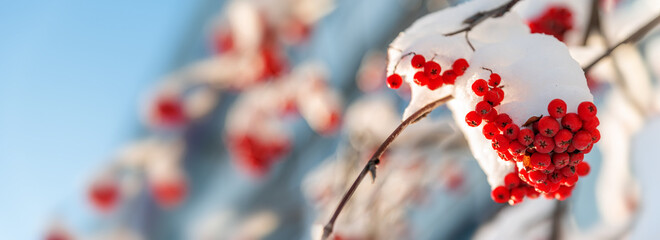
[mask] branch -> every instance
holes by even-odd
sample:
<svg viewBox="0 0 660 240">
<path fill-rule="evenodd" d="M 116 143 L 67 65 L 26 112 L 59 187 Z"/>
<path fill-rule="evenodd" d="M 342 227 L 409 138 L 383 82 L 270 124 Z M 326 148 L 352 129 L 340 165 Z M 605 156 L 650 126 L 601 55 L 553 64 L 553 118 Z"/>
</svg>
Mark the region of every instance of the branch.
<svg viewBox="0 0 660 240">
<path fill-rule="evenodd" d="M 495 18 L 503 16 L 506 13 L 511 10 L 511 8 L 521 0 L 510 0 L 510 1 L 496 8 L 483 12 L 479 12 L 475 14 L 463 21 L 464 24 L 468 24 L 468 26 L 453 32 L 444 34 L 446 36 L 450 36 L 458 34 L 458 33 L 467 32 L 473 29 L 473 28 L 489 18 Z"/>
<path fill-rule="evenodd" d="M 599 4 L 600 0 L 591 0 L 590 12 L 589 21 L 585 32 L 583 36 L 582 43 L 583 46 L 586 46 L 589 36 L 592 31 L 595 31 L 599 33 L 602 33 L 600 21 L 600 15 Z"/>
<path fill-rule="evenodd" d="M 637 42 L 641 39 L 651 30 L 660 23 L 660 13 L 652 20 L 646 24 L 630 35 L 630 36 L 611 47 L 585 67 L 583 68 L 584 72 L 588 72 L 593 67 L 600 61 L 611 54 L 615 49 L 624 44 Z"/>
<path fill-rule="evenodd" d="M 555 209 L 552 215 L 552 219 L 550 233 L 551 234 L 549 239 L 552 240 L 556 240 L 560 239 L 561 235 L 561 221 L 565 212 L 567 208 L 567 203 L 557 200 L 555 205 Z"/>
<path fill-rule="evenodd" d="M 384 152 L 385 152 L 400 133 L 408 126 L 416 122 L 425 116 L 439 106 L 452 99 L 452 96 L 448 96 L 430 103 L 417 111 L 403 121 L 385 140 L 375 152 L 360 173 L 348 190 L 344 195 L 329 221 L 324 228 L 322 239 L 327 239 L 333 231 L 334 224 L 338 216 L 342 212 L 343 208 L 353 194 L 368 172 L 371 173 L 372 178 L 375 182 L 376 173 L 376 169 Z"/>
</svg>

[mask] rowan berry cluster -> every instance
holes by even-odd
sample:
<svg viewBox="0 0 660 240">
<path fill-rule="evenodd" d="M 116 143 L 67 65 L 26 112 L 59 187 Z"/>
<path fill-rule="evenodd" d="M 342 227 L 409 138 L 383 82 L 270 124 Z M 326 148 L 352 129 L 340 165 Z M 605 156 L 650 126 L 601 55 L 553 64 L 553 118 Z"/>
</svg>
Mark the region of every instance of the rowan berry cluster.
<svg viewBox="0 0 660 240">
<path fill-rule="evenodd" d="M 285 153 L 289 151 L 290 145 L 287 140 L 263 141 L 249 134 L 245 134 L 243 135 L 230 137 L 229 142 L 231 148 L 234 149 L 235 158 L 239 161 L 238 163 L 247 169 L 252 174 L 258 176 L 265 174 L 276 160 L 281 158 Z"/>
<path fill-rule="evenodd" d="M 564 41 L 565 34 L 570 30 L 573 29 L 573 17 L 570 9 L 566 7 L 562 6 L 551 6 L 544 12 L 540 15 L 533 19 L 529 22 L 529 26 L 532 33 L 541 33 L 551 35 L 555 37 L 560 41 Z"/>
<path fill-rule="evenodd" d="M 500 159 L 515 163 L 516 169 L 505 177 L 503 186 L 499 186 L 492 191 L 491 196 L 495 202 L 502 203 L 508 202 L 512 205 L 522 202 L 524 197 L 536 198 L 542 194 L 546 197 L 563 200 L 570 196 L 574 186 L 580 176 L 586 176 L 590 169 L 588 163 L 583 162 L 584 154 L 589 153 L 595 144 L 600 138 L 600 132 L 595 128 L 599 125 L 596 106 L 590 102 L 582 102 L 577 109 L 577 113 L 568 113 L 566 103 L 560 99 L 554 99 L 548 105 L 548 116 L 533 117 L 521 126 L 515 125 L 507 113 L 498 113 L 495 107 L 499 105 L 504 98 L 504 91 L 499 86 L 501 79 L 498 74 L 492 73 L 489 80 L 479 79 L 472 84 L 472 91 L 478 96 L 483 97 L 482 101 L 477 103 L 474 111 L 469 112 L 465 118 L 466 123 L 473 128 L 485 123 L 482 129 L 483 136 L 490 141 L 493 148 L 497 152 Z"/>
<path fill-rule="evenodd" d="M 426 59 L 422 54 L 414 54 L 410 61 L 411 65 L 417 72 L 413 75 L 414 83 L 420 86 L 425 86 L 430 90 L 435 90 L 444 85 L 454 85 L 456 78 L 463 75 L 470 64 L 465 59 L 461 58 L 454 61 L 451 68 L 442 72 L 442 68 L 440 64 L 436 62 L 432 59 L 428 61 Z M 398 89 L 401 85 L 403 81 L 401 75 L 394 73 L 387 77 L 387 86 L 393 89 Z"/>
</svg>

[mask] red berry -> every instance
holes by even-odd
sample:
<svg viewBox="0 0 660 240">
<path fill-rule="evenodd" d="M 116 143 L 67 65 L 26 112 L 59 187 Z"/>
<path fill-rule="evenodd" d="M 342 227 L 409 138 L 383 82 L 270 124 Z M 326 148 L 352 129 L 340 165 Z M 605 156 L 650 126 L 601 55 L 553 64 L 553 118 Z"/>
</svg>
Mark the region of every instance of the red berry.
<svg viewBox="0 0 660 240">
<path fill-rule="evenodd" d="M 452 65 L 452 68 L 455 73 L 459 76 L 463 75 L 465 71 L 469 66 L 469 65 L 466 59 L 460 58 L 461 59 L 457 59 Z"/>
<path fill-rule="evenodd" d="M 523 162 L 525 158 L 525 156 L 523 155 L 514 155 L 514 161 L 517 162 Z M 511 152 L 512 151 L 511 146 L 510 147 L 509 151 Z M 521 144 L 516 141 L 516 142 L 514 143 Z M 524 148 L 523 150 L 525 150 Z"/>
<path fill-rule="evenodd" d="M 499 158 L 505 161 L 514 161 L 513 156 L 508 151 L 508 149 L 496 149 Z"/>
<path fill-rule="evenodd" d="M 580 162 L 576 167 L 576 172 L 578 176 L 582 177 L 588 175 L 590 171 L 590 167 L 588 163 L 583 161 L 584 162 Z"/>
<path fill-rule="evenodd" d="M 572 146 L 576 148 L 578 150 L 583 150 L 585 149 L 591 144 L 592 138 L 591 134 L 588 132 L 583 130 L 579 130 L 574 136 L 572 140 Z"/>
<path fill-rule="evenodd" d="M 493 123 L 489 123 L 485 124 L 482 130 L 482 132 L 484 135 L 486 139 L 493 139 L 495 135 L 499 134 L 499 132 L 495 124 Z"/>
<path fill-rule="evenodd" d="M 498 92 L 495 88 L 486 92 L 483 99 L 489 102 L 494 106 L 495 106 L 499 105 L 500 101 L 499 100 L 500 98 L 498 94 Z"/>
<path fill-rule="evenodd" d="M 528 174 L 525 168 L 521 168 L 518 173 L 519 178 L 523 181 L 527 183 L 529 183 Z"/>
<path fill-rule="evenodd" d="M 571 165 L 567 166 L 566 166 L 560 169 L 561 173 L 566 177 L 572 177 L 576 172 L 576 167 L 574 166 L 569 166 Z"/>
<path fill-rule="evenodd" d="M 424 86 L 428 84 L 429 80 L 428 76 L 424 74 L 425 73 L 420 71 L 416 73 L 415 73 L 413 77 L 415 83 L 420 86 Z"/>
<path fill-rule="evenodd" d="M 582 122 L 577 114 L 573 113 L 568 113 L 563 117 L 561 121 L 561 125 L 572 132 L 577 132 L 582 126 Z"/>
<path fill-rule="evenodd" d="M 536 183 L 540 183 L 547 179 L 547 175 L 541 171 L 535 170 L 537 171 L 533 171 L 529 172 L 529 177 L 531 181 Z"/>
<path fill-rule="evenodd" d="M 424 66 L 426 62 L 425 57 L 422 55 L 414 55 L 412 59 L 411 60 L 411 64 L 413 67 L 418 69 L 424 67 Z"/>
<path fill-rule="evenodd" d="M 550 176 L 548 180 L 547 181 L 547 182 L 550 186 L 550 190 L 547 192 L 551 193 L 557 191 L 559 188 L 561 186 L 559 182 L 554 182 L 550 181 Z M 553 197 L 551 196 L 550 196 L 551 198 Z M 561 179 L 563 179 L 562 177 Z"/>
<path fill-rule="evenodd" d="M 554 164 L 549 164 L 547 168 L 543 170 L 542 169 L 543 173 L 548 174 L 552 173 L 553 171 L 554 173 L 555 168 Z"/>
<path fill-rule="evenodd" d="M 505 176 L 504 181 L 506 187 L 511 189 L 517 187 L 520 183 L 521 180 L 520 179 L 516 173 L 510 173 Z"/>
<path fill-rule="evenodd" d="M 101 181 L 97 183 L 94 183 L 89 190 L 88 196 L 90 201 L 96 209 L 102 212 L 108 212 L 115 208 L 119 199 L 120 193 L 119 188 L 115 182 L 111 181 Z"/>
<path fill-rule="evenodd" d="M 483 117 L 484 121 L 486 121 L 488 123 L 492 122 L 495 123 L 496 119 L 498 115 L 498 114 L 497 110 L 493 108 L 487 115 Z"/>
<path fill-rule="evenodd" d="M 570 157 L 568 153 L 554 153 L 552 157 L 552 162 L 556 169 L 559 169 L 564 167 L 568 165 L 570 161 Z"/>
<path fill-rule="evenodd" d="M 158 97 L 155 101 L 154 107 L 150 113 L 153 120 L 157 125 L 166 127 L 179 126 L 186 122 L 186 115 L 185 106 L 182 101 L 178 96 L 174 95 L 164 95 Z"/>
<path fill-rule="evenodd" d="M 567 177 L 563 179 L 562 184 L 568 186 L 572 186 L 577 182 L 579 178 L 577 174 L 575 174 L 570 177 Z"/>
<path fill-rule="evenodd" d="M 511 198 L 512 200 L 517 201 L 521 201 L 523 200 L 526 193 L 527 188 L 523 187 L 518 187 L 511 189 L 511 194 L 510 192 Z"/>
<path fill-rule="evenodd" d="M 402 82 L 402 77 L 398 74 L 393 74 L 389 76 L 388 76 L 386 81 L 389 88 L 393 89 L 397 89 L 401 86 Z"/>
<path fill-rule="evenodd" d="M 444 84 L 454 84 L 456 79 L 458 75 L 457 74 L 454 70 L 446 70 L 442 75 L 442 80 Z"/>
<path fill-rule="evenodd" d="M 510 118 L 508 114 L 504 113 L 500 114 L 499 114 L 495 120 L 497 126 L 500 131 L 504 130 L 507 125 L 512 123 L 512 119 Z"/>
<path fill-rule="evenodd" d="M 554 137 L 554 141 L 555 145 L 562 148 L 566 148 L 571 144 L 571 140 L 573 136 L 573 135 L 569 130 L 565 129 L 560 129 Z"/>
<path fill-rule="evenodd" d="M 536 149 L 537 152 L 542 153 L 548 153 L 552 152 L 555 146 L 554 144 L 554 140 L 552 138 L 544 136 L 540 134 L 537 134 L 534 139 L 534 145 Z"/>
<path fill-rule="evenodd" d="M 477 79 L 472 85 L 472 91 L 478 96 L 484 96 L 489 89 L 486 81 L 482 79 Z"/>
<path fill-rule="evenodd" d="M 178 206 L 185 198 L 187 191 L 187 187 L 186 182 L 181 179 L 174 179 L 172 180 L 165 180 L 154 183 L 152 187 L 152 191 L 157 202 L 161 207 L 168 208 L 172 208 Z"/>
<path fill-rule="evenodd" d="M 594 145 L 593 143 L 591 144 L 589 144 L 588 147 L 583 150 L 580 151 L 585 154 L 589 153 L 592 149 Z"/>
<path fill-rule="evenodd" d="M 477 112 L 473 111 L 471 111 L 466 115 L 465 120 L 468 125 L 468 126 L 475 127 L 480 125 L 482 121 L 482 119 Z"/>
<path fill-rule="evenodd" d="M 509 200 L 510 196 L 509 188 L 508 190 L 505 186 L 500 186 L 491 191 L 491 198 L 497 203 L 505 203 Z"/>
<path fill-rule="evenodd" d="M 507 150 L 508 151 L 509 144 L 509 140 L 504 136 L 500 134 L 498 134 L 494 136 L 491 142 L 492 143 L 492 147 L 496 150 L 501 151 Z"/>
<path fill-rule="evenodd" d="M 535 186 L 537 191 L 544 193 L 547 193 L 551 191 L 552 186 L 546 181 L 542 181 L 542 182 L 536 184 Z"/>
<path fill-rule="evenodd" d="M 556 191 L 554 195 L 556 199 L 562 201 L 566 199 L 571 196 L 572 191 L 572 187 L 560 186 L 560 188 Z"/>
<path fill-rule="evenodd" d="M 514 140 L 509 143 L 509 153 L 513 155 L 514 156 L 519 156 L 523 155 L 526 151 L 526 147 L 519 143 L 518 141 Z"/>
<path fill-rule="evenodd" d="M 569 146 L 560 146 L 555 144 L 555 148 L 554 148 L 553 152 L 558 153 L 563 153 L 567 151 L 568 147 Z"/>
<path fill-rule="evenodd" d="M 583 161 L 584 157 L 584 154 L 582 153 L 574 153 L 570 154 L 570 160 L 569 164 L 574 166 L 578 164 Z"/>
<path fill-rule="evenodd" d="M 435 90 L 443 85 L 442 79 L 438 78 L 434 79 L 430 79 L 427 86 L 429 90 Z"/>
<path fill-rule="evenodd" d="M 559 124 L 555 118 L 548 116 L 544 116 L 546 117 L 541 118 L 538 123 L 539 133 L 544 136 L 547 137 L 554 137 L 559 130 L 560 127 Z"/>
<path fill-rule="evenodd" d="M 588 120 L 596 116 L 597 113 L 597 109 L 595 105 L 591 102 L 586 101 L 581 103 L 580 103 L 578 107 L 578 114 L 581 120 Z"/>
<path fill-rule="evenodd" d="M 431 79 L 433 79 L 438 78 L 441 72 L 441 66 L 437 63 L 433 61 L 429 61 L 424 64 L 424 72 L 427 77 Z"/>
<path fill-rule="evenodd" d="M 592 138 L 591 137 L 591 142 L 595 144 L 596 143 L 600 140 L 600 133 L 598 129 L 593 129 L 588 131 L 590 134 Z"/>
<path fill-rule="evenodd" d="M 553 184 L 559 184 L 561 180 L 564 176 L 560 173 L 556 171 L 553 172 L 549 174 L 548 175 L 548 181 Z"/>
<path fill-rule="evenodd" d="M 564 41 L 564 37 L 569 30 L 573 29 L 574 25 L 574 20 L 570 8 L 562 6 L 555 6 L 548 8 L 543 12 L 529 21 L 529 26 L 532 33 L 541 33 L 553 36 L 560 41 Z"/>
<path fill-rule="evenodd" d="M 567 105 L 566 104 L 563 100 L 559 99 L 554 99 L 549 103 L 548 108 L 548 112 L 551 117 L 556 118 L 561 118 L 565 116 L 567 112 L 566 109 L 567 109 Z"/>
<path fill-rule="evenodd" d="M 518 136 L 518 140 L 522 145 L 527 146 L 531 145 L 534 141 L 534 134 L 532 130 L 527 128 L 525 128 L 520 130 Z"/>
<path fill-rule="evenodd" d="M 508 124 L 503 130 L 503 135 L 512 140 L 517 140 L 518 134 L 520 130 L 518 126 L 515 124 Z"/>
<path fill-rule="evenodd" d="M 485 101 L 480 101 L 482 102 L 477 103 L 475 107 L 475 111 L 481 116 L 486 116 L 492 109 L 492 107 L 489 103 Z"/>
<path fill-rule="evenodd" d="M 551 164 L 551 159 L 550 155 L 542 153 L 536 152 L 537 153 L 533 153 L 530 159 L 530 163 L 531 167 L 538 170 L 542 170 L 546 168 Z"/>
<path fill-rule="evenodd" d="M 493 86 L 491 87 L 496 87 L 500 84 L 501 80 L 501 76 L 495 73 L 491 73 L 488 83 L 488 85 Z"/>
<path fill-rule="evenodd" d="M 600 123 L 598 118 L 596 117 L 590 118 L 592 119 L 582 121 L 582 128 L 586 130 L 589 130 L 596 129 L 596 127 L 598 127 Z"/>
<path fill-rule="evenodd" d="M 527 186 L 526 189 L 526 196 L 531 199 L 535 199 L 539 197 L 540 193 L 536 191 L 534 187 L 530 186 Z"/>
<path fill-rule="evenodd" d="M 503 88 L 495 88 L 492 90 L 495 90 L 497 92 L 498 96 L 498 104 L 502 102 L 504 98 L 505 95 L 503 90 L 501 89 Z"/>
</svg>

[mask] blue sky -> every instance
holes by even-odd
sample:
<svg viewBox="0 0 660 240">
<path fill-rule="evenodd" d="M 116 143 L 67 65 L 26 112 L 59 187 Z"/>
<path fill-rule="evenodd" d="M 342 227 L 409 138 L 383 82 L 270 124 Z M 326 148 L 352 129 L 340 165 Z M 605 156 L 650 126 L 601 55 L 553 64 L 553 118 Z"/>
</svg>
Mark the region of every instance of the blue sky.
<svg viewBox="0 0 660 240">
<path fill-rule="evenodd" d="M 107 161 L 114 151 L 130 139 L 137 124 L 137 104 L 140 94 L 154 81 L 171 70 L 173 58 L 182 40 L 182 33 L 190 22 L 200 1 L 177 1 L 171 0 L 149 1 L 95 1 L 69 0 L 45 1 L 6 1 L 0 11 L 0 189 L 2 193 L 0 200 L 0 227 L 4 239 L 37 239 L 52 216 L 73 198 L 83 198 L 86 180 Z"/>
</svg>

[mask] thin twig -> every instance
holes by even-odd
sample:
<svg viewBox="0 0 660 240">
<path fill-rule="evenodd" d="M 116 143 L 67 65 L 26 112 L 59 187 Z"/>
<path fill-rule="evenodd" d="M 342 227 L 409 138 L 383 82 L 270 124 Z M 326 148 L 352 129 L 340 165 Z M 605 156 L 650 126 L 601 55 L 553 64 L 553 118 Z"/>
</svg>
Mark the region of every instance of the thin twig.
<svg viewBox="0 0 660 240">
<path fill-rule="evenodd" d="M 567 208 L 567 204 L 566 202 L 557 200 L 556 202 L 554 211 L 552 216 L 552 220 L 550 232 L 550 236 L 549 240 L 559 240 L 561 236 L 561 220 L 563 219 L 563 215 L 564 215 Z"/>
<path fill-rule="evenodd" d="M 496 8 L 486 11 L 477 13 L 473 15 L 466 19 L 463 23 L 468 25 L 465 27 L 456 31 L 444 34 L 446 36 L 450 36 L 455 35 L 462 32 L 467 32 L 473 29 L 473 28 L 489 18 L 495 18 L 503 16 L 506 13 L 516 4 L 522 0 L 510 0 L 510 1 Z"/>
<path fill-rule="evenodd" d="M 372 176 L 372 180 L 375 180 L 376 167 L 380 163 L 380 159 L 385 152 L 396 138 L 406 127 L 419 120 L 426 115 L 439 106 L 452 99 L 452 96 L 448 96 L 430 103 L 417 111 L 407 118 L 389 135 L 375 152 L 360 173 L 348 190 L 344 195 L 329 221 L 324 228 L 322 239 L 327 239 L 333 231 L 334 224 L 337 218 L 343 209 L 343 208 L 353 194 L 368 172 L 370 172 Z"/>
<path fill-rule="evenodd" d="M 660 15 L 659 15 L 642 27 L 630 35 L 630 36 L 611 47 L 585 67 L 583 68 L 584 72 L 588 72 L 593 67 L 600 61 L 611 54 L 615 49 L 624 44 L 637 42 L 641 39 L 651 30 L 660 23 Z"/>
<path fill-rule="evenodd" d="M 465 37 L 466 41 L 473 52 L 475 51 L 475 49 L 470 40 L 468 35 L 469 33 L 469 31 L 466 31 L 465 33 Z"/>
<path fill-rule="evenodd" d="M 586 46 L 589 37 L 591 32 L 594 31 L 599 32 L 597 33 L 602 33 L 601 26 L 600 22 L 599 5 L 600 0 L 591 0 L 590 12 L 589 21 L 588 23 L 582 39 L 582 46 Z"/>
</svg>

